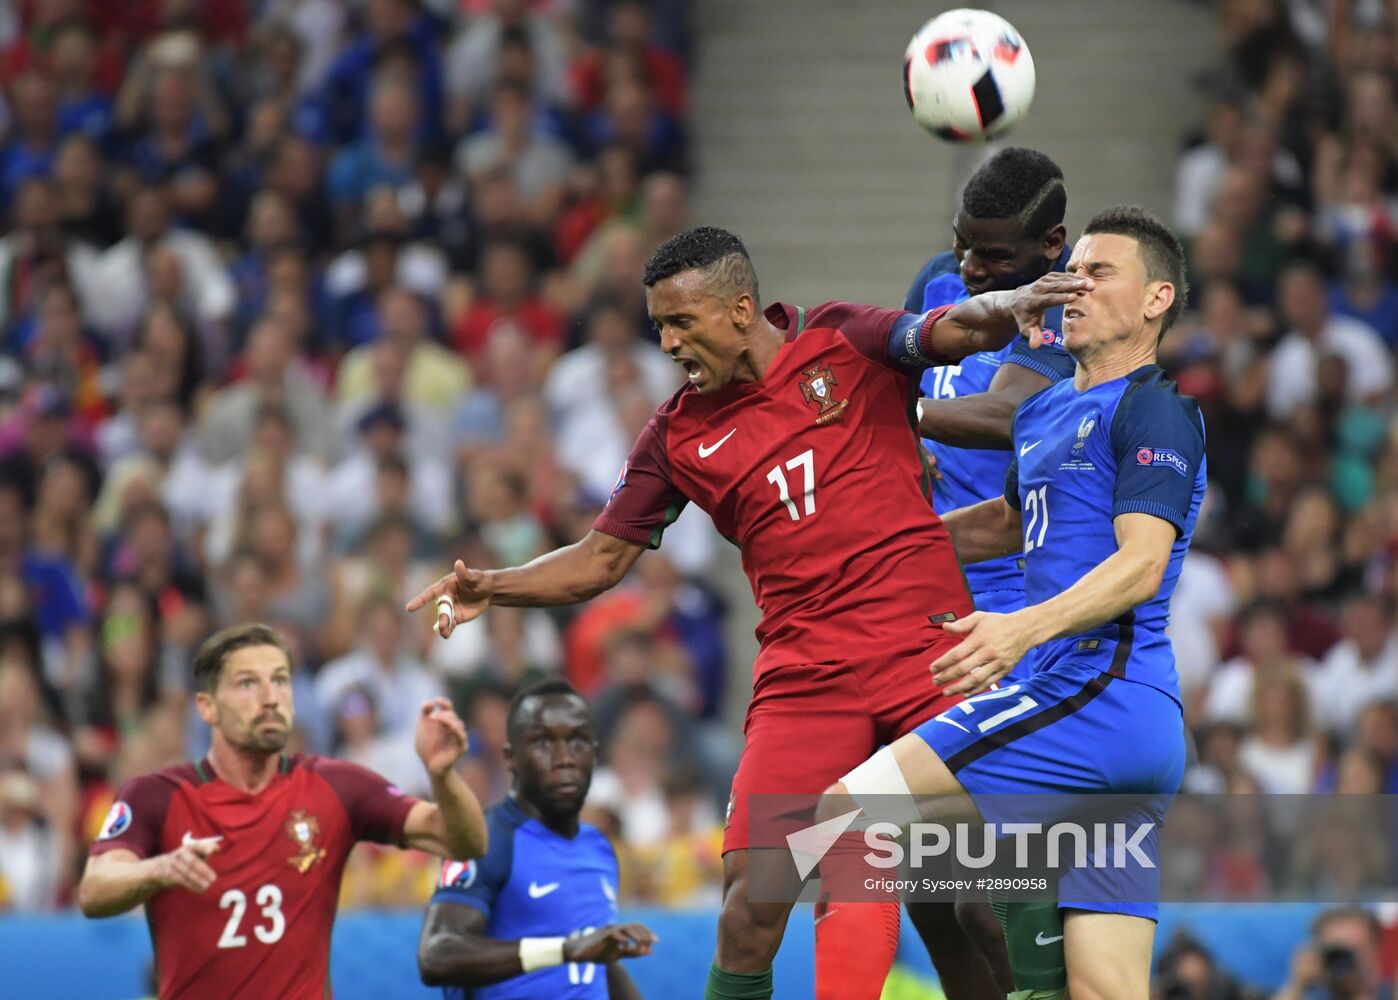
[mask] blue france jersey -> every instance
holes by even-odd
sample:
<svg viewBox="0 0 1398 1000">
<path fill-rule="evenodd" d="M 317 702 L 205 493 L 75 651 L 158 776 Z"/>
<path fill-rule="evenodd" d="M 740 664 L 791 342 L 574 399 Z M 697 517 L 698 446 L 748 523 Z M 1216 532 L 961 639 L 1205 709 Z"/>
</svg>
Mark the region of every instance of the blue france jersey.
<svg viewBox="0 0 1398 1000">
<path fill-rule="evenodd" d="M 1158 594 L 1119 619 L 1083 633 L 1046 642 L 1033 653 L 1038 671 L 1065 660 L 1096 665 L 1116 677 L 1146 683 L 1180 700 L 1173 650 L 1165 633 L 1170 603 L 1205 491 L 1204 425 L 1198 406 L 1151 364 L 1126 376 L 1079 392 L 1069 379 L 1026 399 L 1014 420 L 1015 457 L 1006 478 L 1004 499 L 1022 513 L 1026 603 L 1036 604 L 1060 594 L 1117 551 L 1113 519 L 1123 513 L 1148 513 L 1172 523 L 1178 533 Z"/>
<path fill-rule="evenodd" d="M 564 937 L 580 934 L 616 921 L 618 872 L 614 850 L 599 830 L 583 822 L 572 840 L 559 835 L 525 812 L 514 800 L 508 798 L 488 811 L 489 850 L 484 858 L 471 862 L 445 861 L 433 902 L 445 901 L 473 907 L 487 915 L 484 935 L 504 941 L 529 937 Z M 443 989 L 448 1000 L 532 1000 L 539 997 L 602 1000 L 608 996 L 606 967 L 591 963 L 563 963 L 467 992 L 458 986 Z"/>
<path fill-rule="evenodd" d="M 985 392 L 1002 363 L 1016 363 L 1056 382 L 1074 373 L 1074 362 L 1064 349 L 1061 338 L 1062 308 L 1057 306 L 1045 316 L 1045 331 L 1055 333 L 1054 339 L 1034 350 L 1019 336 L 1002 350 L 971 355 L 957 365 L 928 368 L 923 375 L 921 390 L 924 397 L 943 399 Z M 1005 451 L 957 448 L 924 438 L 923 445 L 934 455 L 942 479 L 933 483 L 934 507 L 939 515 L 1001 495 L 1011 454 Z M 916 277 L 903 308 L 916 312 L 964 301 L 970 296 L 960 277 L 955 255 L 949 251 L 933 258 Z M 974 598 L 993 591 L 1023 591 L 1023 562 L 1017 555 L 964 566 L 968 584 Z M 1065 269 L 1072 247 L 1065 249 L 1054 270 Z M 976 604 L 984 610 L 1003 610 L 1004 606 L 984 607 L 978 599 Z"/>
</svg>

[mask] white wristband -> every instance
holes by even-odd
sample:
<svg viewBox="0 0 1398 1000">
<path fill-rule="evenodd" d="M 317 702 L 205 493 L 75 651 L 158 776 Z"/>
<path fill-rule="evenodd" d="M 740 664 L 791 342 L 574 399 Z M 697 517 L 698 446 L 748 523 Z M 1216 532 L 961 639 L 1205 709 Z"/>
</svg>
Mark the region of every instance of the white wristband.
<svg viewBox="0 0 1398 1000">
<path fill-rule="evenodd" d="M 523 971 L 527 973 L 539 969 L 563 964 L 564 958 L 564 944 L 566 939 L 561 937 L 552 938 L 522 938 L 519 943 L 519 953 Z"/>
</svg>

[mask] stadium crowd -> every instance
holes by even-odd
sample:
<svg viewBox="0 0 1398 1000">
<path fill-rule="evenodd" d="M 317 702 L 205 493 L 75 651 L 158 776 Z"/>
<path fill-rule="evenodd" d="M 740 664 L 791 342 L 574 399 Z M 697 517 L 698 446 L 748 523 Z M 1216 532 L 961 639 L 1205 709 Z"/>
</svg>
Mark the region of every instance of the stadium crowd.
<svg viewBox="0 0 1398 1000">
<path fill-rule="evenodd" d="M 560 670 L 595 702 L 604 749 L 589 811 L 622 845 L 623 891 L 633 900 L 680 904 L 717 899 L 719 825 L 737 734 L 718 720 L 725 674 L 750 665 L 725 658 L 722 604 L 709 582 L 716 539 L 701 512 L 688 511 L 627 583 L 579 611 L 493 610 L 443 643 L 401 613 L 403 601 L 458 556 L 475 565 L 509 565 L 582 536 L 607 497 L 636 433 L 679 380 L 653 345 L 638 277 L 650 249 L 688 224 L 687 66 L 693 47 L 682 0 L 143 0 L 133 3 L 25 0 L 0 15 L 0 209 L 0 702 L 0 909 L 43 910 L 68 904 L 83 852 L 124 778 L 203 753 L 187 707 L 190 651 L 217 626 L 262 619 L 283 629 L 298 651 L 298 745 L 359 760 L 415 792 L 423 783 L 410 736 L 418 700 L 445 691 L 471 727 L 469 780 L 487 804 L 505 791 L 504 709 L 519 682 Z M 1179 162 L 1174 221 L 1191 254 L 1191 314 L 1165 344 L 1166 365 L 1205 410 L 1212 489 L 1174 600 L 1172 630 L 1195 750 L 1186 791 L 1398 793 L 1398 436 L 1393 433 L 1398 322 L 1398 12 L 1393 3 L 1215 0 L 1224 63 L 1205 80 L 1212 108 Z M 348 904 L 420 905 L 435 871 L 409 855 L 360 848 L 345 885 Z M 1191 892 L 1242 899 L 1267 892 L 1286 837 L 1245 857 L 1216 829 Z M 1326 842 L 1282 859 L 1281 870 L 1334 863 L 1340 886 L 1395 875 L 1394 861 L 1359 844 Z"/>
<path fill-rule="evenodd" d="M 608 495 L 638 430 L 678 384 L 677 370 L 654 349 L 638 276 L 651 248 L 687 224 L 687 28 L 681 3 L 380 0 L 152 0 L 128 4 L 38 0 L 8 6 L 0 24 L 4 143 L 0 145 L 0 338 L 0 909 L 43 910 L 68 904 L 84 851 L 125 778 L 204 753 L 205 731 L 188 711 L 190 653 L 216 627 L 259 619 L 282 628 L 297 651 L 297 745 L 366 763 L 416 793 L 426 780 L 411 743 L 419 700 L 447 692 L 471 727 L 470 781 L 487 804 L 505 792 L 504 707 L 520 682 L 561 670 L 596 703 L 606 763 L 594 787 L 595 815 L 630 846 L 628 885 L 639 898 L 685 900 L 710 891 L 716 829 L 734 751 L 712 736 L 725 667 L 720 603 L 704 580 L 715 538 L 702 515 L 686 515 L 628 584 L 578 614 L 500 609 L 441 643 L 402 603 L 457 556 L 475 565 L 512 564 L 582 536 Z M 436 871 L 428 861 L 362 848 L 345 883 L 349 903 L 421 905 Z"/>
</svg>

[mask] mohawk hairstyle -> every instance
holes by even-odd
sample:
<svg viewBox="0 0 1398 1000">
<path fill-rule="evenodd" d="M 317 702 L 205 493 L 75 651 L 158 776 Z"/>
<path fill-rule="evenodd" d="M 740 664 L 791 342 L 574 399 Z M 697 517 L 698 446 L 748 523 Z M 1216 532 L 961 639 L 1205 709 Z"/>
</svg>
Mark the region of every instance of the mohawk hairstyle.
<svg viewBox="0 0 1398 1000">
<path fill-rule="evenodd" d="M 1092 218 L 1084 229 L 1084 235 L 1097 234 L 1121 235 L 1135 239 L 1149 281 L 1167 281 L 1174 287 L 1175 295 L 1173 302 L 1162 318 L 1159 341 L 1184 309 L 1188 293 L 1185 271 L 1185 255 L 1179 239 L 1158 217 L 1140 206 L 1122 205 L 1105 209 Z"/>
<path fill-rule="evenodd" d="M 736 235 L 718 227 L 702 226 L 682 231 L 660 245 L 647 262 L 641 282 L 648 288 L 661 281 L 688 270 L 701 270 L 718 291 L 734 294 L 748 291 L 755 301 L 759 301 L 757 277 L 749 255 L 743 243 Z"/>
<path fill-rule="evenodd" d="M 1045 154 L 1023 147 L 1009 147 L 998 152 L 983 163 L 968 180 L 961 193 L 960 206 L 965 215 L 978 219 L 997 219 L 1018 218 L 1026 235 L 1037 238 L 1064 221 L 1067 199 L 1062 170 Z"/>
</svg>

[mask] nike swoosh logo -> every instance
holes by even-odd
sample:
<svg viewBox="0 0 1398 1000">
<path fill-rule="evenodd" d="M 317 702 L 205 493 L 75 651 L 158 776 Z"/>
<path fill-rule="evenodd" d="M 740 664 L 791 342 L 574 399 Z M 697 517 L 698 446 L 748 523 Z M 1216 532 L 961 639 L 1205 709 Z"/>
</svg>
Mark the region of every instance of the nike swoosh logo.
<svg viewBox="0 0 1398 1000">
<path fill-rule="evenodd" d="M 1045 937 L 1042 932 L 1038 932 L 1035 939 L 1036 945 L 1045 946 L 1060 942 L 1064 940 L 1064 935 L 1061 934 L 1053 937 Z"/>
<path fill-rule="evenodd" d="M 966 727 L 955 721 L 940 715 L 934 718 L 934 721 L 939 721 L 953 726 L 964 732 L 969 733 L 969 731 Z"/>
<path fill-rule="evenodd" d="M 219 841 L 223 839 L 221 835 L 213 836 L 206 838 L 197 838 L 193 836 L 191 831 L 186 830 L 181 841 L 181 846 L 189 846 L 197 841 L 206 839 L 210 840 Z"/>
<path fill-rule="evenodd" d="M 1020 450 L 1019 455 L 1022 457 L 1034 448 L 1042 443 L 1042 439 L 1031 444 L 1022 444 Z"/>
<path fill-rule="evenodd" d="M 701 459 L 705 459 L 715 452 L 736 433 L 737 428 L 735 427 L 726 435 L 711 446 L 706 446 L 701 442 L 698 447 L 698 454 Z"/>
<path fill-rule="evenodd" d="M 560 883 L 556 882 L 540 886 L 536 883 L 531 882 L 528 888 L 529 897 L 536 899 L 546 896 L 559 888 Z"/>
</svg>

